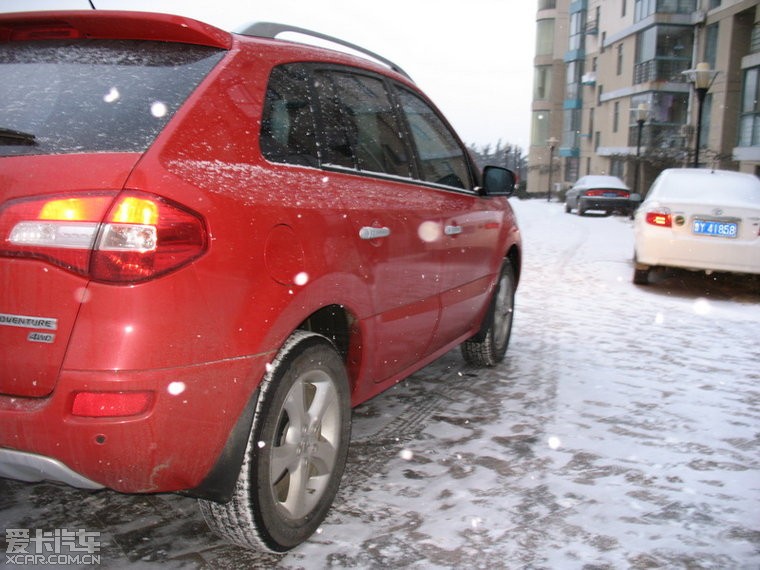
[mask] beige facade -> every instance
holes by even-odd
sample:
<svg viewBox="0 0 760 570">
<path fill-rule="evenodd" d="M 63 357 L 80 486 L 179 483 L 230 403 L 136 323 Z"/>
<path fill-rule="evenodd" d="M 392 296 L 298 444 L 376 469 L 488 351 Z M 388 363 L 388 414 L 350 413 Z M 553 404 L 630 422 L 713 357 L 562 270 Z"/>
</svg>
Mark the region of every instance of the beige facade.
<svg viewBox="0 0 760 570">
<path fill-rule="evenodd" d="M 554 181 L 561 182 L 558 166 L 559 135 L 562 129 L 563 113 L 563 99 L 565 80 L 565 65 L 563 59 L 568 40 L 568 10 L 571 0 L 538 0 L 536 46 L 534 64 L 534 79 L 531 130 L 531 147 L 529 151 L 529 164 L 527 180 L 528 191 L 532 193 L 547 192 L 549 188 L 549 171 L 550 153 L 554 168 L 552 175 Z M 550 149 L 550 141 L 553 137 L 558 142 Z"/>
<path fill-rule="evenodd" d="M 537 21 L 551 17 L 558 23 L 554 27 L 553 76 L 562 82 L 553 84 L 550 96 L 534 100 L 533 109 L 552 113 L 548 131 L 534 131 L 529 154 L 528 193 L 543 195 L 549 190 L 549 139 L 559 140 L 553 152 L 552 193 L 569 186 L 584 174 L 612 174 L 620 177 L 643 193 L 662 167 L 675 166 L 713 166 L 760 174 L 760 11 L 758 0 L 543 0 L 554 8 L 537 12 Z M 699 104 L 690 73 L 702 61 L 717 73 L 702 102 L 699 154 L 695 153 Z M 547 64 L 536 55 L 535 66 Z"/>
</svg>

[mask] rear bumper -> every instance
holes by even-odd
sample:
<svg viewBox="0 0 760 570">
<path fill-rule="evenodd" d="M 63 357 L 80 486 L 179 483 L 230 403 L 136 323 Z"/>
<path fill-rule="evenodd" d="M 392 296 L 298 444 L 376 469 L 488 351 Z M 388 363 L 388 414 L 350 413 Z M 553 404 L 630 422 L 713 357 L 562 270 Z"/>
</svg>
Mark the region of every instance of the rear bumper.
<svg viewBox="0 0 760 570">
<path fill-rule="evenodd" d="M 114 372 L 63 371 L 52 396 L 43 399 L 0 396 L 0 476 L 23 481 L 54 481 L 89 489 L 105 487 L 128 493 L 181 491 L 198 488 L 216 463 L 238 418 L 243 411 L 264 370 L 268 358 L 263 355 L 202 365 L 151 371 Z M 82 391 L 97 392 L 151 391 L 153 397 L 149 408 L 135 416 L 93 418 L 72 415 L 72 405 L 75 394 Z"/>
<path fill-rule="evenodd" d="M 28 482 L 52 481 L 66 484 L 75 487 L 94 490 L 103 488 L 103 486 L 80 475 L 61 462 L 51 458 L 24 452 L 7 449 L 0 449 L 0 477 Z"/>
<path fill-rule="evenodd" d="M 657 229 L 635 238 L 636 260 L 639 265 L 652 267 L 657 266 L 695 270 L 755 274 L 760 274 L 760 248 L 756 242 L 735 242 L 725 238 L 715 237 L 696 240 L 689 237 L 674 236 L 666 230 Z"/>
</svg>

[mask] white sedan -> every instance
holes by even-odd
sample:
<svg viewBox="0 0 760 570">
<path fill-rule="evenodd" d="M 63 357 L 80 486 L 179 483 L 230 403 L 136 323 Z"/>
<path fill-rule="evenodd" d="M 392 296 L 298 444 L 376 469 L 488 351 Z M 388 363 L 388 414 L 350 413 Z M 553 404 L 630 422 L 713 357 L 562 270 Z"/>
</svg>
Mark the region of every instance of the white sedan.
<svg viewBox="0 0 760 570">
<path fill-rule="evenodd" d="M 667 169 L 659 175 L 635 215 L 634 228 L 635 250 L 633 283 L 648 284 L 650 270 L 655 267 L 670 267 L 694 270 L 760 274 L 760 179 L 754 175 L 730 171 L 703 169 Z"/>
</svg>

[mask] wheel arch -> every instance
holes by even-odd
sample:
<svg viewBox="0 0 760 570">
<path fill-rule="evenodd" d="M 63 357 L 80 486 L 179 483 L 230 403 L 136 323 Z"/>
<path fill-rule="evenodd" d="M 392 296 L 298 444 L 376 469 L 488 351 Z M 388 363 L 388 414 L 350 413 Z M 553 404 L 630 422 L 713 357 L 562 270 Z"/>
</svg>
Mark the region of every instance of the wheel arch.
<svg viewBox="0 0 760 570">
<path fill-rule="evenodd" d="M 509 263 L 512 268 L 514 281 L 514 287 L 517 288 L 519 282 L 521 270 L 521 254 L 517 244 L 513 244 L 503 257 L 502 265 L 504 261 Z M 489 318 L 494 309 L 492 301 L 490 302 L 483 316 L 480 327 L 477 333 L 471 337 L 472 340 L 481 341 L 485 339 L 488 329 Z M 501 264 L 498 271 L 501 272 Z M 498 273 L 496 279 L 498 281 Z"/>
<path fill-rule="evenodd" d="M 200 485 L 182 493 L 194 497 L 224 503 L 232 498 L 238 474 L 242 466 L 260 392 L 257 386 L 230 433 L 219 457 Z M 358 381 L 358 371 L 362 358 L 362 342 L 360 329 L 357 325 L 357 317 L 343 305 L 331 304 L 322 307 L 313 312 L 298 325 L 291 333 L 301 330 L 317 333 L 326 338 L 334 345 L 345 365 L 349 383 L 349 389 L 352 394 Z"/>
</svg>

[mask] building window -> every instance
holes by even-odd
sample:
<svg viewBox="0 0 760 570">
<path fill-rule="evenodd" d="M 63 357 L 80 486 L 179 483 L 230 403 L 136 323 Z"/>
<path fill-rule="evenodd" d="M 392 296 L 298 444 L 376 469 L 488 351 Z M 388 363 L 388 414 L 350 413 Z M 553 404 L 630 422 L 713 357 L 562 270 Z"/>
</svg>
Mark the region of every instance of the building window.
<svg viewBox="0 0 760 570">
<path fill-rule="evenodd" d="M 653 93 L 653 101 L 650 110 L 650 116 L 652 121 L 658 123 L 679 126 L 686 124 L 687 118 L 688 101 L 689 97 L 687 93 L 678 93 L 657 91 Z"/>
<path fill-rule="evenodd" d="M 760 53 L 760 23 L 756 23 L 753 28 L 751 35 L 750 44 L 750 53 Z"/>
<path fill-rule="evenodd" d="M 592 137 L 594 129 L 595 108 L 591 107 L 589 110 L 589 118 L 588 129 L 587 134 L 588 132 L 588 137 Z"/>
<path fill-rule="evenodd" d="M 613 107 L 613 113 L 612 130 L 614 133 L 618 132 L 619 124 L 620 104 L 616 100 Z"/>
<path fill-rule="evenodd" d="M 722 0 L 710 0 L 709 9 L 713 9 L 721 6 Z"/>
<path fill-rule="evenodd" d="M 539 0 L 538 10 L 556 9 L 556 0 Z"/>
<path fill-rule="evenodd" d="M 743 147 L 756 146 L 760 146 L 760 66 L 745 70 L 744 77 L 739 134 L 739 142 L 738 146 Z"/>
<path fill-rule="evenodd" d="M 617 66 L 616 73 L 619 77 L 622 73 L 623 67 L 623 45 L 622 43 L 617 46 Z"/>
<path fill-rule="evenodd" d="M 561 145 L 566 148 L 579 148 L 579 143 L 578 139 L 580 134 L 582 113 L 582 109 L 568 109 L 564 111 L 563 120 L 563 129 Z"/>
<path fill-rule="evenodd" d="M 718 38 L 719 24 L 716 23 L 711 25 L 707 26 L 705 33 L 704 61 L 708 62 L 713 70 L 716 66 L 716 61 L 718 45 Z"/>
<path fill-rule="evenodd" d="M 649 109 L 648 119 L 642 132 L 642 146 L 646 147 L 667 148 L 673 148 L 681 145 L 683 141 L 682 127 L 687 123 L 688 93 L 653 91 L 632 96 L 630 102 L 631 109 L 637 109 L 638 105 L 644 103 Z M 637 124 L 631 120 L 627 145 L 632 146 L 636 145 L 637 139 Z"/>
<path fill-rule="evenodd" d="M 536 146 L 545 146 L 548 139 L 549 139 L 550 115 L 550 111 L 534 111 L 532 118 L 531 145 Z"/>
<path fill-rule="evenodd" d="M 571 100 L 576 100 L 581 98 L 580 91 L 582 84 L 582 78 L 584 71 L 584 62 L 580 60 L 572 61 L 567 64 L 566 75 L 566 99 Z"/>
<path fill-rule="evenodd" d="M 697 2 L 696 0 L 635 0 L 634 9 L 634 21 L 637 22 L 656 13 L 668 13 L 689 14 L 695 11 Z"/>
<path fill-rule="evenodd" d="M 552 66 L 548 65 L 543 66 L 536 66 L 534 76 L 534 87 L 533 100 L 547 100 L 551 98 L 552 78 Z"/>
<path fill-rule="evenodd" d="M 693 43 L 693 28 L 689 26 L 673 26 L 663 25 L 652 27 L 637 34 L 634 73 L 634 84 L 656 81 L 685 82 L 687 78 L 681 73 L 690 68 Z"/>
<path fill-rule="evenodd" d="M 624 173 L 624 167 L 625 163 L 624 159 L 616 158 L 610 158 L 610 167 L 609 174 L 612 176 L 616 176 L 623 179 Z"/>
<path fill-rule="evenodd" d="M 584 41 L 585 35 L 586 11 L 571 13 L 570 20 L 569 50 L 573 51 L 577 50 L 581 50 L 585 48 Z"/>
<path fill-rule="evenodd" d="M 552 55 L 554 51 L 554 27 L 555 23 L 554 19 L 544 19 L 537 22 L 536 33 L 536 48 L 535 52 L 537 56 L 546 55 Z"/>
<path fill-rule="evenodd" d="M 579 171 L 580 159 L 576 157 L 570 157 L 565 160 L 565 165 L 564 180 L 569 181 L 576 181 L 579 177 Z"/>
<path fill-rule="evenodd" d="M 621 17 L 625 17 L 626 15 L 627 8 L 627 4 L 626 0 L 622 0 L 621 5 L 622 3 L 621 12 Z"/>
</svg>

